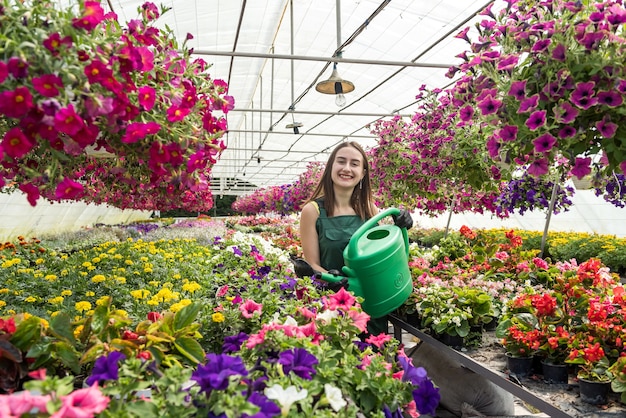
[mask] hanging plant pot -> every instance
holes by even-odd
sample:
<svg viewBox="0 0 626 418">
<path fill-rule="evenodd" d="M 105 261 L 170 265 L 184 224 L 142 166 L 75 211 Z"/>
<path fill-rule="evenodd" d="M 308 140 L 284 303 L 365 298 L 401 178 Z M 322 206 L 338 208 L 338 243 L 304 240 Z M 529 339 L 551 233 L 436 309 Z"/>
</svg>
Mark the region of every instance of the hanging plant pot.
<svg viewBox="0 0 626 418">
<path fill-rule="evenodd" d="M 587 176 L 583 177 L 582 179 L 578 179 L 576 176 L 572 177 L 572 181 L 574 185 L 577 190 L 586 190 L 591 189 L 592 186 L 592 182 L 591 177 Z"/>
</svg>

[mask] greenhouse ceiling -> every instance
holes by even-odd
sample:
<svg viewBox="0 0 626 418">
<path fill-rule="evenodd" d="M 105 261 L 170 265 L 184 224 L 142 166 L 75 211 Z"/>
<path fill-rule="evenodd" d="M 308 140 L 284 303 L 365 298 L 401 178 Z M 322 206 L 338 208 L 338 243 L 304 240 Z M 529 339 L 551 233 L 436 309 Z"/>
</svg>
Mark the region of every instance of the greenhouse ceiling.
<svg viewBox="0 0 626 418">
<path fill-rule="evenodd" d="M 172 8 L 158 20 L 158 25 L 169 25 L 182 45 L 188 33 L 194 36 L 187 44 L 210 65 L 211 78 L 227 81 L 236 108 L 227 114 L 229 132 L 224 136 L 227 147 L 212 172 L 212 187 L 214 195 L 245 194 L 257 188 L 293 183 L 312 161 L 327 161 L 330 150 L 341 141 L 354 140 L 368 148 L 377 144 L 367 125 L 396 114 L 410 116 L 417 108 L 416 96 L 421 86 L 445 88 L 452 81 L 444 76 L 449 67 L 461 61 L 456 55 L 466 50 L 469 44 L 454 37 L 459 31 L 473 22 L 490 1 L 452 0 L 198 0 L 156 0 L 155 4 Z M 346 106 L 338 107 L 335 93 L 325 94 L 316 91 L 316 85 L 330 77 L 335 63 L 339 77 L 354 84 L 354 91 L 345 94 Z M 102 0 L 103 8 L 116 12 L 120 23 L 135 19 L 144 0 Z"/>
</svg>

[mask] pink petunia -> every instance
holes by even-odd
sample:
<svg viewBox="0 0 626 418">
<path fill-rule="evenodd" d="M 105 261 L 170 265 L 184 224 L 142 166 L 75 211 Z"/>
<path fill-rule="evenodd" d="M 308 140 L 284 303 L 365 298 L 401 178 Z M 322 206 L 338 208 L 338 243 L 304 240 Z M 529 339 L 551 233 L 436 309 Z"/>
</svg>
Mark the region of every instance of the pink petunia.
<svg viewBox="0 0 626 418">
<path fill-rule="evenodd" d="M 110 401 L 108 397 L 103 395 L 100 390 L 97 383 L 87 388 L 77 390 L 66 396 L 61 397 L 62 403 L 61 408 L 49 418 L 88 418 L 92 417 L 106 409 Z"/>
<path fill-rule="evenodd" d="M 528 174 L 535 177 L 539 177 L 548 173 L 549 167 L 548 159 L 544 157 L 540 158 L 537 158 L 531 162 L 527 170 Z"/>
<path fill-rule="evenodd" d="M 104 11 L 101 6 L 99 1 L 85 1 L 83 8 L 83 12 L 81 17 L 75 18 L 72 21 L 72 25 L 76 28 L 81 28 L 90 31 L 94 29 L 98 24 L 104 20 Z"/>
<path fill-rule="evenodd" d="M 32 81 L 34 89 L 40 94 L 45 97 L 54 97 L 59 94 L 59 90 L 63 88 L 63 84 L 61 79 L 59 76 L 52 74 L 45 74 L 39 77 L 33 77 Z"/>
<path fill-rule="evenodd" d="M 138 89 L 138 101 L 142 108 L 148 111 L 152 109 L 155 103 L 156 96 L 155 89 L 149 86 L 143 86 Z"/>
<path fill-rule="evenodd" d="M 385 343 L 391 340 L 391 335 L 384 333 L 382 333 L 374 337 L 373 335 L 369 337 L 365 340 L 366 342 L 375 346 L 378 348 L 382 348 Z"/>
<path fill-rule="evenodd" d="M 249 319 L 254 317 L 254 315 L 258 312 L 258 316 L 260 316 L 262 309 L 262 304 L 257 303 L 250 299 L 248 299 L 238 307 L 244 317 Z"/>
<path fill-rule="evenodd" d="M 348 314 L 353 321 L 353 323 L 361 332 L 365 332 L 367 329 L 367 324 L 371 317 L 366 313 L 362 311 L 352 310 L 348 310 Z"/>
<path fill-rule="evenodd" d="M 329 296 L 324 302 L 326 308 L 332 310 L 341 309 L 347 311 L 356 303 L 356 299 L 351 293 L 347 291 L 342 287 L 339 291 Z"/>
<path fill-rule="evenodd" d="M 64 178 L 57 186 L 55 192 L 55 197 L 60 200 L 65 199 L 74 199 L 78 197 L 83 193 L 84 189 L 83 185 L 68 178 Z"/>
<path fill-rule="evenodd" d="M 14 89 L 16 90 L 5 91 L 0 94 L 0 113 L 3 113 L 5 116 L 13 118 L 20 118 L 30 111 L 33 107 L 32 95 L 27 87 L 21 86 Z"/>
<path fill-rule="evenodd" d="M 54 119 L 54 125 L 57 130 L 72 136 L 76 134 L 83 128 L 84 124 L 84 120 L 76 113 L 72 104 L 69 104 L 67 107 L 59 109 L 59 111 L 55 114 Z"/>
<path fill-rule="evenodd" d="M 591 173 L 591 165 L 592 159 L 589 157 L 584 158 L 576 157 L 575 160 L 574 166 L 571 170 L 571 175 L 575 176 L 579 179 L 581 179 L 585 176 Z"/>
<path fill-rule="evenodd" d="M 557 142 L 557 140 L 554 136 L 549 133 L 544 133 L 532 141 L 534 148 L 535 152 L 542 153 L 549 152 L 554 146 Z"/>
</svg>

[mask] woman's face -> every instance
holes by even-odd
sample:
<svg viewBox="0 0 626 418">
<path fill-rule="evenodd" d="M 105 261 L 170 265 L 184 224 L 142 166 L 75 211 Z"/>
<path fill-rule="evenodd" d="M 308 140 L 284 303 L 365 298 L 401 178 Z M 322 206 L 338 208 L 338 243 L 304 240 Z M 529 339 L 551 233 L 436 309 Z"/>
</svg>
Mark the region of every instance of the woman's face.
<svg viewBox="0 0 626 418">
<path fill-rule="evenodd" d="M 333 183 L 337 186 L 349 188 L 354 188 L 364 176 L 364 163 L 363 158 L 360 152 L 354 148 L 348 146 L 340 149 L 337 153 L 332 166 L 332 177 Z"/>
</svg>

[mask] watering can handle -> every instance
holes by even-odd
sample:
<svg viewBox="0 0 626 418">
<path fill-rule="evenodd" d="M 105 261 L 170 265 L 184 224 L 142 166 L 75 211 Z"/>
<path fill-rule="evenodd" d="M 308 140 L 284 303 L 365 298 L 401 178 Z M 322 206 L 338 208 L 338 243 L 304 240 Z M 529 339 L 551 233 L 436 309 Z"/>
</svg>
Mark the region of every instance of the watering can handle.
<svg viewBox="0 0 626 418">
<path fill-rule="evenodd" d="M 345 278 L 347 277 L 345 276 L 336 275 L 329 273 L 316 272 L 314 275 L 314 278 L 323 280 L 329 283 L 336 283 L 340 281 Z"/>
<path fill-rule="evenodd" d="M 353 235 L 353 237 L 358 237 L 377 225 L 379 221 L 387 216 L 400 215 L 401 211 L 397 208 L 389 208 L 383 211 L 382 211 L 375 215 L 358 228 Z M 405 249 L 407 257 L 409 256 L 409 252 L 408 233 L 405 227 L 400 229 L 402 233 L 405 245 Z M 355 251 L 358 239 L 351 239 L 348 245 L 351 251 Z"/>
</svg>

